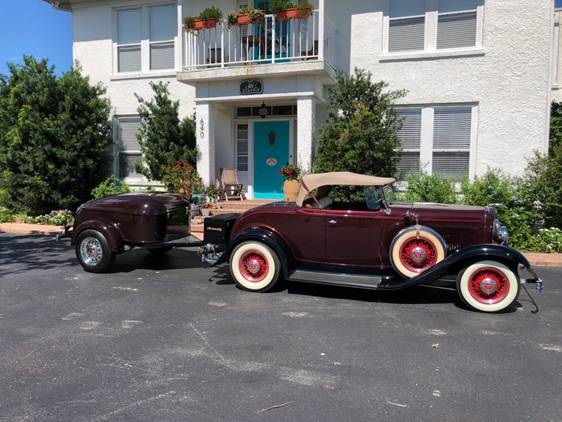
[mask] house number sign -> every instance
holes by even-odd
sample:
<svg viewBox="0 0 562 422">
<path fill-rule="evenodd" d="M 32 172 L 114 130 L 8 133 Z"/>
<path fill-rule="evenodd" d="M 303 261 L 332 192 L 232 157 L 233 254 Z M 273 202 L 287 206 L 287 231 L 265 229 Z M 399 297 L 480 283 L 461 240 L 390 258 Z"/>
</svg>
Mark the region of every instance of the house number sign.
<svg viewBox="0 0 562 422">
<path fill-rule="evenodd" d="M 240 94 L 243 95 L 253 95 L 262 94 L 263 92 L 263 84 L 261 80 L 253 79 L 249 79 L 251 80 L 243 80 L 240 85 Z"/>
</svg>

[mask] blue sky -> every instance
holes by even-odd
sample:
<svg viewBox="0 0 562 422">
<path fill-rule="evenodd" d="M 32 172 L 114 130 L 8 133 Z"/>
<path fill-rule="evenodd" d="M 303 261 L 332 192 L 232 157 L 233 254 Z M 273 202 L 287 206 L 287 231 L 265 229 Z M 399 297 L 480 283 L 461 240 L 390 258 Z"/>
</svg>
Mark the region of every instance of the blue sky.
<svg viewBox="0 0 562 422">
<path fill-rule="evenodd" d="M 556 7 L 562 7 L 562 0 L 555 0 L 555 3 Z"/>
<path fill-rule="evenodd" d="M 32 55 L 37 58 L 48 58 L 50 63 L 55 65 L 57 74 L 62 73 L 70 68 L 72 61 L 72 29 L 70 13 L 55 10 L 47 3 L 41 0 L 0 0 L 0 39 L 4 41 L 0 42 L 0 74 L 7 74 L 6 62 L 20 63 L 23 54 Z"/>
</svg>

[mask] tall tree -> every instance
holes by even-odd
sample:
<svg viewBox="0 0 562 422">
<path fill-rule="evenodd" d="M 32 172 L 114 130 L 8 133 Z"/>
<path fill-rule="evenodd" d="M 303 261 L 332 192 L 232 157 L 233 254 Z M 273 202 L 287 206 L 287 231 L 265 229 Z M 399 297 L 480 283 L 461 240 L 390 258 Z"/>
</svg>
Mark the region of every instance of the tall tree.
<svg viewBox="0 0 562 422">
<path fill-rule="evenodd" d="M 22 65 L 8 64 L 9 75 L 0 77 L 0 187 L 3 191 L 4 205 L 16 211 L 34 214 L 46 213 L 54 209 L 74 207 L 89 199 L 91 189 L 105 177 L 108 169 L 110 137 L 109 102 L 103 98 L 105 91 L 101 85 L 91 85 L 87 77 L 82 76 L 78 67 L 69 70 L 59 80 L 46 59 L 38 61 L 29 56 L 24 56 Z"/>
<path fill-rule="evenodd" d="M 383 82 L 372 82 L 370 73 L 357 69 L 349 79 L 343 72 L 338 72 L 335 87 L 330 90 L 328 103 L 330 114 L 329 120 L 320 130 L 317 138 L 318 150 L 314 165 L 314 172 L 341 171 L 351 171 L 366 174 L 384 176 L 393 176 L 396 172 L 396 168 L 399 157 L 400 142 L 397 133 L 401 121 L 394 108 L 396 100 L 405 95 L 405 91 L 386 91 L 387 84 Z"/>
<path fill-rule="evenodd" d="M 162 179 L 162 170 L 165 165 L 171 165 L 184 159 L 195 166 L 197 158 L 195 123 L 195 119 L 187 117 L 181 122 L 178 116 L 179 101 L 171 101 L 167 84 L 150 82 L 154 94 L 153 99 L 146 100 L 136 94 L 139 104 L 138 111 L 141 118 L 141 127 L 137 136 L 141 148 L 142 158 L 135 165 L 137 171 L 149 179 L 158 181 Z"/>
</svg>

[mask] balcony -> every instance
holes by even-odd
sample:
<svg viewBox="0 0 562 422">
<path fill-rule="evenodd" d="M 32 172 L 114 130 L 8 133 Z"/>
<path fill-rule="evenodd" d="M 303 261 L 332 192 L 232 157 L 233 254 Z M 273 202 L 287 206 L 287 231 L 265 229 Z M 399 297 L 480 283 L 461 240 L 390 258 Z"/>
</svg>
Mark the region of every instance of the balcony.
<svg viewBox="0 0 562 422">
<path fill-rule="evenodd" d="M 314 9 L 308 17 L 300 19 L 284 20 L 277 19 L 275 14 L 266 14 L 261 22 L 245 25 L 228 26 L 227 21 L 217 22 L 216 27 L 196 31 L 183 29 L 182 46 L 183 69 L 178 75 L 178 79 L 185 82 L 201 80 L 236 78 L 242 76 L 286 75 L 291 73 L 324 74 L 333 75 L 336 31 L 334 26 L 325 16 L 320 9 Z"/>
</svg>

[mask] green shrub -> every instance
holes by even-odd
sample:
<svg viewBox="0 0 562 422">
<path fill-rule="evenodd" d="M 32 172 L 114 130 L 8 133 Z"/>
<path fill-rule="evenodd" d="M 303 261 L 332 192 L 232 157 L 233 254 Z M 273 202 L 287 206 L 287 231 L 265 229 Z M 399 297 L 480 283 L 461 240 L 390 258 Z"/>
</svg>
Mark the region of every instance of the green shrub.
<svg viewBox="0 0 562 422">
<path fill-rule="evenodd" d="M 530 160 L 524 177 L 520 183 L 521 199 L 527 206 L 537 209 L 544 217 L 544 221 L 545 227 L 553 227 L 562 228 L 562 144 L 553 148 L 548 156 L 537 154 Z"/>
<path fill-rule="evenodd" d="M 395 174 L 399 157 L 396 152 L 401 148 L 396 129 L 400 126 L 400 119 L 395 108 L 396 101 L 405 95 L 404 91 L 388 91 L 386 82 L 372 82 L 370 73 L 357 69 L 350 78 L 340 71 L 337 75 L 336 86 L 329 91 L 329 104 L 330 118 L 320 129 L 317 139 L 318 151 L 314 164 L 314 172 L 351 171 L 358 173 L 382 176 L 391 176 Z"/>
<path fill-rule="evenodd" d="M 562 253 L 562 231 L 558 228 L 542 228 L 544 229 L 539 229 L 537 234 L 528 238 L 523 248 L 526 251 L 533 252 Z"/>
<path fill-rule="evenodd" d="M 38 216 L 33 219 L 36 224 L 41 224 L 63 226 L 72 224 L 73 220 L 73 213 L 69 210 L 63 209 L 61 210 L 55 210 L 48 214 Z"/>
<path fill-rule="evenodd" d="M 141 118 L 141 127 L 137 135 L 142 153 L 142 158 L 135 163 L 135 170 L 151 180 L 158 181 L 162 180 L 162 170 L 165 165 L 172 165 L 181 160 L 185 160 L 194 166 L 197 160 L 195 119 L 187 117 L 181 121 L 178 116 L 179 101 L 171 101 L 168 84 L 149 82 L 155 96 L 151 100 L 146 100 L 135 94 L 139 102 L 138 111 Z"/>
<path fill-rule="evenodd" d="M 491 204 L 503 204 L 507 206 L 511 203 L 515 195 L 516 185 L 511 179 L 499 170 L 494 169 L 488 171 L 484 176 L 478 177 L 471 181 L 464 179 L 461 184 L 462 192 L 465 204 L 485 206 Z"/>
<path fill-rule="evenodd" d="M 0 208 L 0 223 L 8 223 L 13 222 L 15 221 L 13 212 L 5 208 L 1 207 Z"/>
<path fill-rule="evenodd" d="M 448 179 L 439 175 L 430 175 L 423 173 L 410 175 L 407 180 L 408 186 L 404 196 L 407 201 L 420 202 L 427 202 L 446 203 L 451 204 L 456 202 L 456 196 L 454 187 L 451 181 Z"/>
<path fill-rule="evenodd" d="M 111 196 L 130 192 L 129 188 L 126 183 L 116 177 L 112 175 L 102 182 L 92 190 L 91 194 L 94 199 L 100 199 L 109 196 Z"/>
<path fill-rule="evenodd" d="M 0 170 L 0 189 L 4 189 L 2 204 L 14 211 L 34 215 L 44 214 L 58 208 L 73 208 L 88 199 L 90 192 L 107 174 L 111 141 L 109 116 L 110 106 L 101 85 L 91 85 L 89 79 L 81 74 L 79 68 L 74 68 L 58 77 L 46 60 L 38 61 L 25 55 L 22 65 L 8 64 L 8 75 L 0 78 Z"/>
</svg>

